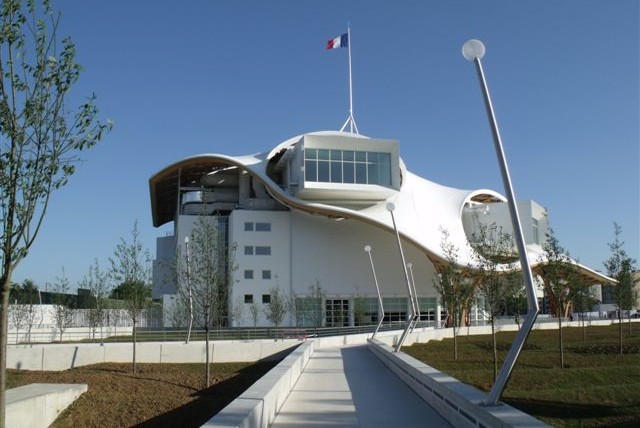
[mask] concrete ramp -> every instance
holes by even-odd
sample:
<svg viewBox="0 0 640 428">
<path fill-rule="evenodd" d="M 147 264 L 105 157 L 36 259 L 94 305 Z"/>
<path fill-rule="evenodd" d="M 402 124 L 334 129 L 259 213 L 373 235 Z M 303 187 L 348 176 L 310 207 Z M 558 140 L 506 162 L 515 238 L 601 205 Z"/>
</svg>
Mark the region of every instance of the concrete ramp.
<svg viewBox="0 0 640 428">
<path fill-rule="evenodd" d="M 86 384 L 54 384 L 35 383 L 11 389 L 6 391 L 6 426 L 13 428 L 46 428 L 54 422 L 57 416 L 89 388 Z"/>
<path fill-rule="evenodd" d="M 334 426 L 339 427 L 376 427 L 391 426 L 396 428 L 426 426 L 437 428 L 452 426 L 417 395 L 393 373 L 389 370 L 367 349 L 367 344 L 334 348 L 316 349 L 277 415 L 271 427 L 276 428 L 305 426 L 316 427 Z"/>
</svg>

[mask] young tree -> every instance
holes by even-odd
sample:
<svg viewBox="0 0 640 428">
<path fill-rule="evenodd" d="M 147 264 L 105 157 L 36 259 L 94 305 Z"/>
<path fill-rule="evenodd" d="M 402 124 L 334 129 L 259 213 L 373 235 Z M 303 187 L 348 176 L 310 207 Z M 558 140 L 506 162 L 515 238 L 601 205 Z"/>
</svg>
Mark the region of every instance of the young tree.
<svg viewBox="0 0 640 428">
<path fill-rule="evenodd" d="M 60 42 L 57 38 L 59 15 L 53 12 L 48 0 L 37 1 L 4 0 L 0 8 L 0 130 L 0 273 L 1 298 L 0 313 L 0 428 L 4 427 L 5 416 L 6 354 L 9 294 L 12 274 L 17 266 L 27 255 L 41 227 L 51 195 L 66 184 L 72 174 L 80 152 L 95 145 L 111 127 L 110 123 L 102 124 L 96 118 L 95 96 L 90 97 L 74 112 L 66 102 L 67 96 L 80 75 L 81 67 L 75 60 L 75 46 L 69 37 Z"/>
<path fill-rule="evenodd" d="M 95 341 L 95 334 L 98 327 L 102 328 L 104 324 L 106 303 L 109 292 L 109 288 L 108 273 L 103 271 L 100 267 L 97 259 L 94 259 L 94 263 L 89 268 L 87 273 L 79 284 L 80 287 L 89 290 L 91 297 L 90 306 L 88 309 L 88 321 L 92 331 L 93 338 Z"/>
<path fill-rule="evenodd" d="M 619 334 L 619 346 L 620 354 L 623 354 L 623 340 L 622 317 L 622 312 L 631 308 L 635 302 L 635 285 L 637 282 L 633 277 L 635 260 L 628 256 L 624 248 L 624 241 L 621 240 L 622 230 L 621 226 L 614 222 L 614 241 L 608 244 L 611 252 L 610 256 L 604 263 L 608 276 L 618 281 L 614 286 L 614 294 L 618 308 Z"/>
<path fill-rule="evenodd" d="M 514 262 L 518 257 L 514 250 L 511 236 L 502 229 L 494 224 L 487 226 L 480 223 L 478 232 L 474 234 L 474 249 L 476 250 L 473 254 L 476 263 L 475 278 L 476 286 L 485 303 L 485 309 L 488 313 L 491 326 L 492 338 L 494 380 L 497 376 L 498 370 L 498 361 L 495 322 L 502 310 L 503 301 L 511 291 L 506 275 L 511 269 L 510 264 Z"/>
<path fill-rule="evenodd" d="M 227 243 L 226 226 L 226 218 L 218 215 L 208 216 L 202 215 L 197 219 L 189 240 L 189 281 L 196 321 L 205 331 L 206 358 L 205 371 L 205 384 L 208 388 L 210 384 L 210 331 L 212 327 L 218 328 L 224 325 L 228 320 L 230 287 L 234 272 L 236 268 L 235 259 L 235 253 L 236 245 Z M 179 270 L 187 267 L 185 263 L 179 263 Z M 187 272 L 180 272 L 179 277 L 185 276 Z"/>
<path fill-rule="evenodd" d="M 544 289 L 552 310 L 557 317 L 558 323 L 558 332 L 560 363 L 560 367 L 564 369 L 564 349 L 562 323 L 563 317 L 566 318 L 571 310 L 574 298 L 581 288 L 585 287 L 584 283 L 578 280 L 576 264 L 572 261 L 568 252 L 560 244 L 553 230 L 551 228 L 546 235 L 546 239 L 543 245 L 543 253 L 541 256 L 539 269 L 544 283 Z"/>
<path fill-rule="evenodd" d="M 316 278 L 316 279 L 309 287 L 310 294 L 308 300 L 309 303 L 305 309 L 305 313 L 317 333 L 317 329 L 322 326 L 324 319 L 323 304 L 326 299 L 326 293 L 322 287 L 320 280 Z"/>
<path fill-rule="evenodd" d="M 27 341 L 30 342 L 30 338 L 31 330 L 35 322 L 38 299 L 38 290 L 36 285 L 31 280 L 27 279 L 21 284 L 12 284 L 10 292 L 10 301 L 14 305 L 10 307 L 9 315 L 10 317 L 10 322 L 16 329 L 16 343 L 18 343 L 19 330 L 22 326 L 26 326 L 27 330 Z"/>
<path fill-rule="evenodd" d="M 264 311 L 267 320 L 273 324 L 276 330 L 278 329 L 282 322 L 286 314 L 287 310 L 287 297 L 281 292 L 279 288 L 275 287 L 270 289 L 270 303 L 266 304 Z"/>
<path fill-rule="evenodd" d="M 137 326 L 145 309 L 150 305 L 151 289 L 151 258 L 148 250 L 143 248 L 136 221 L 133 226 L 131 239 L 129 243 L 122 237 L 114 252 L 113 258 L 109 258 L 111 266 L 109 275 L 116 286 L 112 292 L 112 298 L 124 300 L 126 310 L 133 324 L 133 351 L 132 366 L 133 374 L 137 373 L 136 358 Z"/>
<path fill-rule="evenodd" d="M 56 282 L 52 285 L 53 295 L 53 316 L 59 335 L 59 341 L 62 342 L 64 331 L 71 325 L 73 317 L 73 302 L 71 296 L 68 294 L 70 290 L 70 283 L 63 267 L 61 276 L 56 278 Z"/>
<path fill-rule="evenodd" d="M 259 319 L 260 308 L 257 303 L 257 302 L 254 301 L 249 307 L 249 312 L 252 322 L 254 329 L 257 327 L 258 317 Z"/>
<path fill-rule="evenodd" d="M 463 272 L 458 263 L 458 248 L 449 241 L 449 232 L 445 229 L 440 229 L 442 235 L 440 246 L 446 260 L 443 265 L 440 266 L 437 280 L 434 280 L 434 288 L 440 294 L 442 305 L 450 315 L 447 319 L 447 326 L 453 328 L 454 346 L 454 359 L 458 360 L 458 349 L 457 332 L 458 328 L 461 324 L 462 308 L 462 299 L 468 291 L 462 288 L 472 288 L 465 279 Z"/>
</svg>

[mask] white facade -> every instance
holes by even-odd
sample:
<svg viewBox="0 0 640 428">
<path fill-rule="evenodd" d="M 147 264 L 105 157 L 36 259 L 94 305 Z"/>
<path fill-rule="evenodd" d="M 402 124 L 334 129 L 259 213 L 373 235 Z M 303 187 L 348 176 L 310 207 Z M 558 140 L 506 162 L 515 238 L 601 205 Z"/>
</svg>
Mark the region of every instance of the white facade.
<svg viewBox="0 0 640 428">
<path fill-rule="evenodd" d="M 432 285 L 437 278 L 436 266 L 445 259 L 441 246 L 442 230 L 446 230 L 452 243 L 458 247 L 460 266 L 474 266 L 474 251 L 470 243 L 479 223 L 495 223 L 510 232 L 510 222 L 504 197 L 494 191 L 483 189 L 472 191 L 450 188 L 428 181 L 409 172 L 400 158 L 398 141 L 373 139 L 344 132 L 319 132 L 291 138 L 267 153 L 241 157 L 210 154 L 192 157 L 169 166 L 150 179 L 152 211 L 156 227 L 173 220 L 176 236 L 159 238 L 154 274 L 154 297 L 175 293 L 175 282 L 168 268 L 177 248 L 191 232 L 200 214 L 214 214 L 226 218 L 228 242 L 236 246 L 235 263 L 228 302 L 229 325 L 253 326 L 249 313 L 252 306 L 259 308 L 258 326 L 268 325 L 264 312 L 272 289 L 299 299 L 309 298 L 311 285 L 319 284 L 326 297 L 322 307 L 326 325 L 353 325 L 358 323 L 355 314 L 356 301 L 366 303 L 366 322 L 378 322 L 377 299 L 369 259 L 363 247 L 370 246 L 388 320 L 404 320 L 410 313 L 407 286 L 388 203 L 395 205 L 394 214 L 407 262 L 411 264 L 421 309 L 426 315 L 421 319 L 437 323 L 440 317 L 439 298 Z M 518 205 L 532 264 L 540 263 L 541 245 L 549 226 L 545 209 L 531 200 Z M 283 323 L 294 326 L 301 321 L 289 314 Z"/>
</svg>

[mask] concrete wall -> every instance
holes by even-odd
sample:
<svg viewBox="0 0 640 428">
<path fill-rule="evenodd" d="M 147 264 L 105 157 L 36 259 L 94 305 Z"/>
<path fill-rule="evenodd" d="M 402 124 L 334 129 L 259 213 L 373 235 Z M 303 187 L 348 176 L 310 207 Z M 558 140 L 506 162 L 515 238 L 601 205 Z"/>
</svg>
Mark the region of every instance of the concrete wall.
<svg viewBox="0 0 640 428">
<path fill-rule="evenodd" d="M 43 384 L 35 383 L 11 389 L 6 391 L 6 426 L 12 428 L 46 428 L 55 421 L 59 414 L 82 394 L 87 391 L 87 384 Z"/>
<path fill-rule="evenodd" d="M 118 362 L 123 363 L 132 362 L 133 343 L 109 343 L 104 345 L 98 344 L 54 344 L 32 345 L 10 345 L 7 349 L 7 368 L 22 370 L 64 370 L 81 366 L 109 362 Z M 299 344 L 298 340 L 293 339 L 275 340 L 238 341 L 214 341 L 210 342 L 211 361 L 215 363 L 224 362 L 251 362 L 270 357 Z M 137 363 L 205 363 L 205 341 L 187 343 L 179 342 L 142 342 L 137 344 L 136 353 Z"/>
<path fill-rule="evenodd" d="M 505 404 L 494 406 L 481 406 L 486 400 L 486 394 L 447 375 L 401 352 L 395 353 L 391 347 L 377 340 L 371 340 L 369 348 L 377 358 L 409 386 L 417 394 L 455 427 L 547 427 L 548 425 L 523 412 Z"/>
<path fill-rule="evenodd" d="M 281 362 L 225 408 L 202 426 L 207 428 L 220 427 L 266 428 L 271 425 L 306 365 L 314 350 L 314 340 L 305 342 L 301 345 Z"/>
</svg>

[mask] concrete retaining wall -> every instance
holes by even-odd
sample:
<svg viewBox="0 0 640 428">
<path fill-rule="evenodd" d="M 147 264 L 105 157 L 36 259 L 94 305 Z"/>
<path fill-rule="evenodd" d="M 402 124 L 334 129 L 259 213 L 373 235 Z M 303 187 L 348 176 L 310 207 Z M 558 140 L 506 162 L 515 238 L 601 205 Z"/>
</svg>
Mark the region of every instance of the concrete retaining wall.
<svg viewBox="0 0 640 428">
<path fill-rule="evenodd" d="M 229 428 L 267 428 L 272 424 L 278 411 L 284 403 L 314 351 L 314 340 L 309 340 L 302 344 L 274 368 L 270 371 L 224 409 L 202 426 L 204 428 L 222 427 Z"/>
<path fill-rule="evenodd" d="M 394 352 L 391 347 L 377 340 L 369 340 L 369 348 L 376 357 L 400 378 L 424 400 L 455 427 L 479 427 L 483 428 L 504 427 L 549 427 L 545 423 L 506 404 L 494 406 L 481 406 L 486 400 L 486 394 L 411 357 L 401 352 Z"/>
<path fill-rule="evenodd" d="M 107 362 L 117 362 L 124 363 L 132 361 L 133 343 L 108 343 L 103 345 L 91 343 L 92 344 L 49 344 L 27 345 L 8 345 L 7 350 L 7 368 L 22 370 L 45 370 L 49 371 L 64 370 L 81 366 Z M 299 340 L 294 339 L 274 340 L 265 339 L 252 341 L 210 341 L 210 353 L 212 362 L 252 362 L 267 358 L 299 344 Z M 180 342 L 141 342 L 136 345 L 136 360 L 140 363 L 204 363 L 206 358 L 206 350 L 204 341 L 186 343 Z"/>
<path fill-rule="evenodd" d="M 13 428 L 46 428 L 53 423 L 60 413 L 88 389 L 86 384 L 48 384 L 34 383 L 6 391 L 6 426 Z"/>
</svg>

